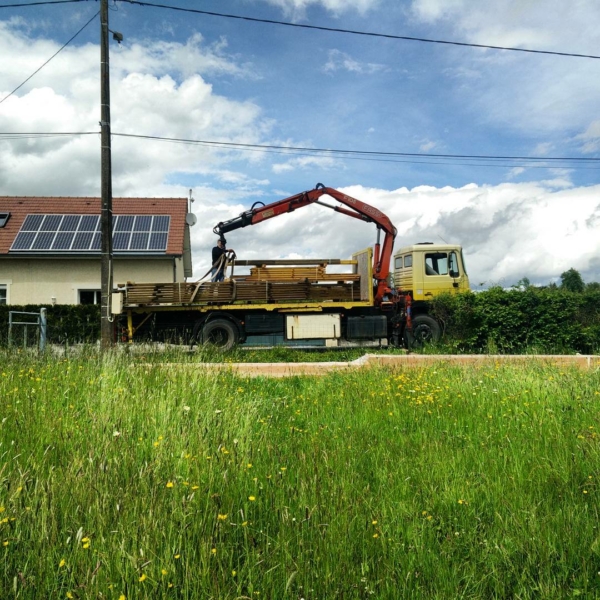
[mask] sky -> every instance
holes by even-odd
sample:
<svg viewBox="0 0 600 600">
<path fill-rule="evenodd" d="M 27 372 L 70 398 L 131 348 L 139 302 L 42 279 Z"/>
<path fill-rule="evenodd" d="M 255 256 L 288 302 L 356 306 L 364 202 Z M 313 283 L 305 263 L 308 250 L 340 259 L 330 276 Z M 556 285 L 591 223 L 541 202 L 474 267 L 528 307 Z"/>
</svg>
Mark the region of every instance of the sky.
<svg viewBox="0 0 600 600">
<path fill-rule="evenodd" d="M 472 287 L 511 286 L 526 276 L 534 285 L 560 281 L 560 273 L 575 267 L 587 282 L 600 281 L 600 59 L 422 42 L 321 30 L 314 27 L 585 55 L 600 55 L 600 4 L 595 0 L 486 0 L 147 0 L 164 6 L 201 11 L 205 14 L 110 0 L 109 27 L 123 34 L 123 42 L 110 44 L 113 195 L 117 197 L 188 197 L 191 189 L 198 222 L 191 230 L 195 280 L 209 269 L 214 224 L 238 215 L 258 201 L 266 204 L 315 187 L 318 181 L 368 203 L 386 213 L 398 229 L 395 249 L 421 241 L 462 244 Z M 0 196 L 100 196 L 100 45 L 99 2 L 90 0 L 47 5 L 8 7 L 34 0 L 0 0 Z M 314 205 L 292 214 L 228 234 L 228 244 L 240 259 L 345 258 L 375 242 L 376 228 Z M 89 132 L 93 134 L 44 138 L 6 135 L 8 133 Z M 313 27 L 297 27 L 214 15 L 209 12 Z M 117 134 L 191 140 L 205 143 L 186 143 L 122 136 Z M 23 83 L 80 30 L 78 35 L 30 79 Z M 205 142 L 224 142 L 238 146 L 218 148 Z"/>
</svg>

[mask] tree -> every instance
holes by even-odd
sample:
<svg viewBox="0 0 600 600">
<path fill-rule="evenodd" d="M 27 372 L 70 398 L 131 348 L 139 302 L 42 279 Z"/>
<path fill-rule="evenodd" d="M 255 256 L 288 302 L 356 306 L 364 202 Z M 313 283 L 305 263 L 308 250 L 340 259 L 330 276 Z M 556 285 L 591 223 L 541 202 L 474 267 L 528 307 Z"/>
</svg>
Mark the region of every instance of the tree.
<svg viewBox="0 0 600 600">
<path fill-rule="evenodd" d="M 598 282 L 591 282 L 586 285 L 586 291 L 591 291 L 596 292 L 600 291 L 600 283 Z"/>
<path fill-rule="evenodd" d="M 579 272 L 576 269 L 572 268 L 567 271 L 563 272 L 560 276 L 561 280 L 561 289 L 563 289 L 572 292 L 583 292 L 585 288 L 585 284 Z"/>
</svg>

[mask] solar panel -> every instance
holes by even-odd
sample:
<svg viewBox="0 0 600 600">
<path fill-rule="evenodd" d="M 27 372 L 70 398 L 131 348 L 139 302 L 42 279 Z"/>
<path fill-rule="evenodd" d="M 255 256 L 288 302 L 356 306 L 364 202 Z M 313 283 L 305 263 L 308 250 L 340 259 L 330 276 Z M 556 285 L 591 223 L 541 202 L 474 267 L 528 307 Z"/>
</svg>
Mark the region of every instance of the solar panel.
<svg viewBox="0 0 600 600">
<path fill-rule="evenodd" d="M 62 232 L 58 231 L 52 245 L 52 250 L 69 250 L 73 241 L 75 236 L 75 232 Z"/>
<path fill-rule="evenodd" d="M 31 247 L 32 250 L 48 250 L 50 249 L 55 236 L 57 232 L 51 232 L 39 231 Z"/>
<path fill-rule="evenodd" d="M 63 218 L 63 215 L 45 215 L 42 225 L 40 227 L 40 231 L 56 232 Z"/>
<path fill-rule="evenodd" d="M 101 248 L 100 216 L 96 215 L 47 215 L 33 214 L 26 217 L 14 241 L 10 250 L 20 252 L 98 252 Z M 165 252 L 167 247 L 170 215 L 116 215 L 113 219 L 113 252 Z"/>
<path fill-rule="evenodd" d="M 74 240 L 72 246 L 71 250 L 85 250 L 89 249 L 93 236 L 93 232 L 79 232 L 75 234 Z"/>
<path fill-rule="evenodd" d="M 152 232 L 168 232 L 170 216 L 154 216 L 152 226 Z"/>
<path fill-rule="evenodd" d="M 134 232 L 149 232 L 151 227 L 152 221 L 152 216 L 146 215 L 136 216 L 134 228 Z"/>
<path fill-rule="evenodd" d="M 44 215 L 28 215 L 25 220 L 21 228 L 21 231 L 33 231 L 37 232 L 43 220 Z"/>
<path fill-rule="evenodd" d="M 10 250 L 25 250 L 30 248 L 35 238 L 36 234 L 35 232 L 25 232 L 21 231 L 16 237 Z"/>
<path fill-rule="evenodd" d="M 130 250 L 145 250 L 148 248 L 148 244 L 150 233 L 146 231 L 144 232 L 134 232 L 131 237 Z"/>
<path fill-rule="evenodd" d="M 131 233 L 127 232 L 115 232 L 113 235 L 113 251 L 122 250 L 128 250 L 129 246 L 129 242 L 131 237 Z"/>
<path fill-rule="evenodd" d="M 79 227 L 79 231 L 94 231 L 98 228 L 99 220 L 99 216 L 93 215 L 95 216 L 85 215 L 81 217 L 81 221 Z"/>
<path fill-rule="evenodd" d="M 77 231 L 77 227 L 82 216 L 76 215 L 65 215 L 59 228 L 57 229 L 60 231 L 66 231 L 73 232 Z"/>
<path fill-rule="evenodd" d="M 149 250 L 161 250 L 166 249 L 167 241 L 167 233 L 151 233 L 150 239 Z"/>
</svg>

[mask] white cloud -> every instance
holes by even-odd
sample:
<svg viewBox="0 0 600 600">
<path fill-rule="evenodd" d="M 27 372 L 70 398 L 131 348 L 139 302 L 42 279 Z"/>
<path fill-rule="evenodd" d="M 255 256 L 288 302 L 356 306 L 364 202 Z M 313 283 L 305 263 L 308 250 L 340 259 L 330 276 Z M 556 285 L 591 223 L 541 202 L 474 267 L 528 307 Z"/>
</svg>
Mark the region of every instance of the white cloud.
<svg viewBox="0 0 600 600">
<path fill-rule="evenodd" d="M 333 49 L 328 52 L 328 59 L 323 68 L 323 72 L 328 73 L 332 73 L 341 70 L 359 74 L 371 74 L 383 71 L 389 69 L 386 65 L 374 63 L 367 63 L 356 60 L 346 53 L 336 49 Z"/>
<path fill-rule="evenodd" d="M 343 169 L 343 163 L 337 159 L 324 156 L 303 156 L 301 157 L 295 157 L 283 163 L 275 163 L 272 167 L 274 173 L 280 173 L 292 171 L 299 169 L 305 169 L 317 166 L 321 169 L 329 169 L 336 168 L 339 170 Z"/>
<path fill-rule="evenodd" d="M 424 241 L 457 243 L 463 245 L 472 284 L 475 288 L 481 283 L 511 285 L 526 276 L 534 283 L 546 284 L 571 267 L 580 271 L 586 281 L 600 281 L 600 185 L 565 189 L 560 189 L 540 183 L 507 183 L 496 186 L 480 186 L 473 184 L 459 188 L 422 186 L 411 189 L 386 190 L 353 186 L 341 190 L 378 208 L 388 215 L 397 228 L 396 248 Z M 347 258 L 354 252 L 375 243 L 375 227 L 333 212 L 321 206 L 311 206 L 252 227 L 228 233 L 229 243 L 241 259 L 268 258 L 283 258 L 295 254 L 302 257 Z M 204 218 L 211 226 L 201 233 L 194 235 L 196 273 L 206 270 L 214 236 L 209 233 L 218 221 L 235 216 L 245 209 L 240 205 L 228 209 L 220 205 L 221 212 L 209 208 Z M 249 208 L 252 201 L 248 201 L 244 208 Z"/>
<path fill-rule="evenodd" d="M 379 0 L 262 0 L 268 3 L 278 7 L 283 11 L 285 15 L 290 16 L 295 20 L 301 20 L 305 18 L 307 9 L 311 7 L 316 7 L 320 6 L 336 15 L 351 11 L 356 11 L 363 14 L 374 8 L 380 3 Z"/>
<path fill-rule="evenodd" d="M 428 152 L 438 146 L 438 142 L 433 141 L 429 140 L 426 140 L 421 143 L 420 147 L 419 147 L 421 152 Z"/>
<path fill-rule="evenodd" d="M 600 150 L 600 120 L 592 121 L 585 132 L 575 137 L 576 140 L 583 142 L 582 151 L 585 153 L 591 153 Z"/>
<path fill-rule="evenodd" d="M 199 35 L 183 43 L 136 43 L 115 56 L 111 74 L 112 132 L 176 138 L 257 143 L 270 131 L 272 123 L 263 117 L 261 109 L 252 102 L 238 102 L 216 93 L 199 72 L 224 73 L 238 77 L 241 67 L 223 55 L 223 44 L 205 48 Z M 98 47 L 90 44 L 82 47 L 66 48 L 24 87 L 0 105 L 0 132 L 98 131 L 99 109 Z M 99 195 L 99 135 L 71 138 L 0 140 L 0 193 L 12 195 Z M 211 148 L 113 137 L 113 194 L 118 195 L 139 194 L 144 187 L 154 196 L 167 179 L 181 172 L 212 175 L 220 181 L 229 169 L 222 167 L 236 154 Z M 12 57 L 3 63 L 1 97 L 23 80 L 23 73 L 30 73 L 40 65 L 40 56 L 51 56 L 59 46 L 49 41 L 32 39 L 9 24 L 0 22 L 0 54 Z M 245 178 L 243 185 L 246 190 L 262 184 L 259 180 Z M 249 162 L 262 160 L 258 153 L 245 158 Z"/>
</svg>

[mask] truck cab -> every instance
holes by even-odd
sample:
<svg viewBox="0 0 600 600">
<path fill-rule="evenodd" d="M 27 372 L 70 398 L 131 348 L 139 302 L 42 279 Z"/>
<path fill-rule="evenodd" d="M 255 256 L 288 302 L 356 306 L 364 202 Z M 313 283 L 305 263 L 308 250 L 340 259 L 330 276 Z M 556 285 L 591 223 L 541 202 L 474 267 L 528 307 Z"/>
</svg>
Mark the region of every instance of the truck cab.
<svg viewBox="0 0 600 600">
<path fill-rule="evenodd" d="M 469 290 L 470 286 L 461 246 L 449 244 L 436 244 L 429 242 L 425 242 L 401 248 L 394 256 L 394 284 L 405 293 L 410 293 L 414 301 L 431 300 L 435 296 L 441 293 L 456 293 Z"/>
</svg>

